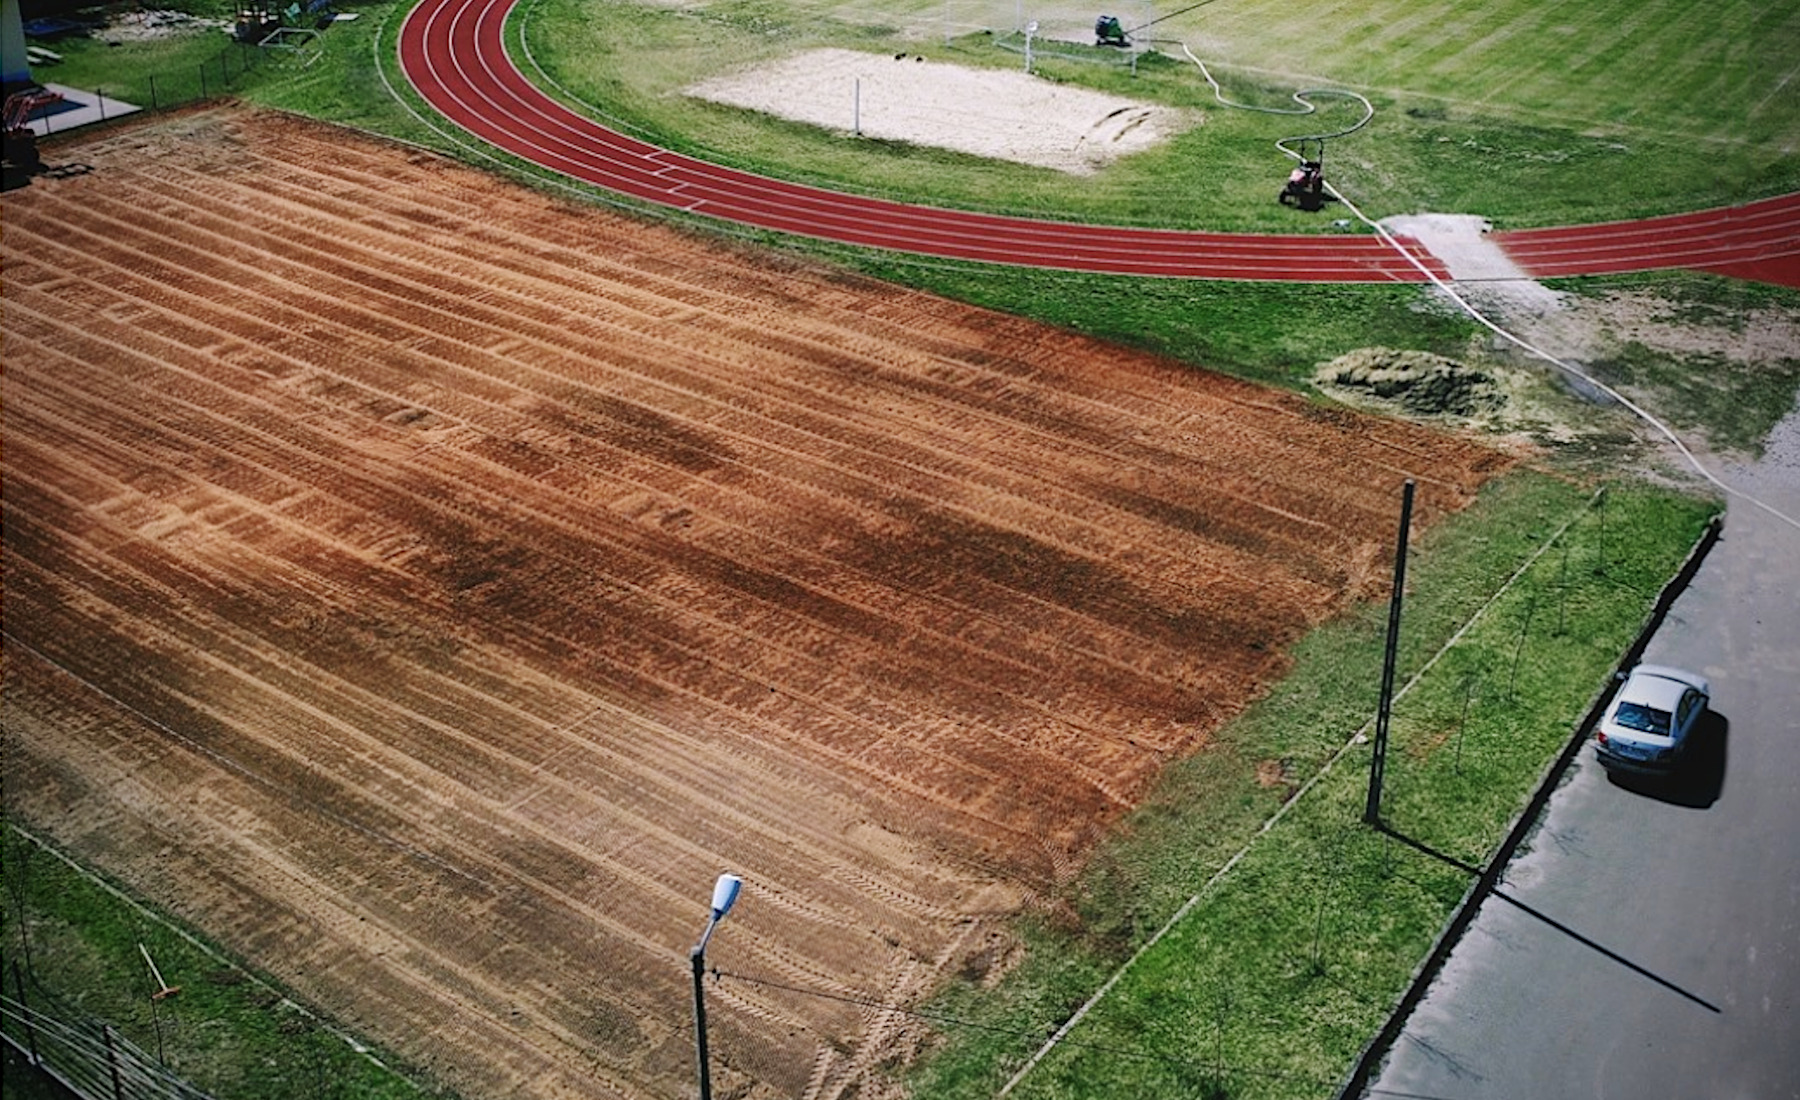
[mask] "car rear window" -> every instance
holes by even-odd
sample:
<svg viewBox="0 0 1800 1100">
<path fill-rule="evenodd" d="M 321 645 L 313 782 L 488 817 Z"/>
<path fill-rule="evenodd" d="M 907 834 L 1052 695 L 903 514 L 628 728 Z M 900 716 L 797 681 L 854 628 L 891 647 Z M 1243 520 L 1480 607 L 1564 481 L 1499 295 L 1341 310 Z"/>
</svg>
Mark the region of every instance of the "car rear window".
<svg viewBox="0 0 1800 1100">
<path fill-rule="evenodd" d="M 1614 719 L 1620 726 L 1632 730 L 1664 736 L 1668 736 L 1670 729 L 1670 712 L 1632 702 L 1625 702 L 1620 705 Z"/>
</svg>

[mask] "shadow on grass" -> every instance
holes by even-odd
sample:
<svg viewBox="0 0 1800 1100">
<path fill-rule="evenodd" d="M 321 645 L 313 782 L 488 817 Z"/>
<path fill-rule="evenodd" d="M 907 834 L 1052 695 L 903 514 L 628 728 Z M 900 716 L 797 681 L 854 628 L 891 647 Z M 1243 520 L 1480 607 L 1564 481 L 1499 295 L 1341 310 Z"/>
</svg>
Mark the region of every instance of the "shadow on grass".
<svg viewBox="0 0 1800 1100">
<path fill-rule="evenodd" d="M 1606 774 L 1613 785 L 1672 805 L 1699 810 L 1710 809 L 1722 795 L 1726 768 L 1729 721 L 1717 712 L 1708 711 L 1704 716 L 1684 759 L 1666 776 L 1640 776 L 1610 771 Z"/>
</svg>

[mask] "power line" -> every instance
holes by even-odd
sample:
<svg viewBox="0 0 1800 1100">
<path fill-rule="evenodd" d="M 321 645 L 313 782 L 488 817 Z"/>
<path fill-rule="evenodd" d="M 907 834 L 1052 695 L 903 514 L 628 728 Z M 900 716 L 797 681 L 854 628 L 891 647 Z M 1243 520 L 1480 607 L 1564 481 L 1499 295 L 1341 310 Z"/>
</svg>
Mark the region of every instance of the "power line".
<svg viewBox="0 0 1800 1100">
<path fill-rule="evenodd" d="M 989 1024 L 947 1014 L 925 1012 L 900 1005 L 852 995 L 839 994 L 721 970 L 715 968 L 710 971 L 716 979 L 729 979 L 819 999 L 877 1009 L 913 1018 L 1032 1040 L 1040 1039 L 1048 1029 L 1032 1030 Z M 1336 1083 L 1334 1079 L 1282 1070 L 1229 1068 L 1218 1062 L 1190 1059 L 1154 1051 L 1075 1040 L 1065 1040 L 1061 1045 L 1102 1054 L 1199 1070 L 1219 1076 L 1244 1076 L 1297 1082 L 1317 1086 L 1330 1086 Z"/>
<path fill-rule="evenodd" d="M 1200 0 L 1198 2 L 1147 22 L 1123 32 L 1128 36 L 1142 30 L 1209 4 L 1216 0 Z"/>
<path fill-rule="evenodd" d="M 944 1013 L 932 1013 L 865 997 L 834 993 L 723 970 L 715 967 L 710 972 L 715 979 L 728 979 L 814 998 L 881 1010 L 918 1019 L 1022 1038 L 1036 1038 L 1041 1032 L 984 1023 Z M 1064 1040 L 1062 1045 L 1100 1053 L 1199 1069 L 1222 1076 L 1241 1075 L 1327 1086 L 1338 1084 L 1332 1079 L 1288 1071 L 1228 1068 L 1218 1063 L 1187 1059 L 1156 1052 L 1074 1040 Z M 1362 1095 L 1391 1097 L 1395 1100 L 1455 1100 L 1442 1095 L 1371 1087 Z"/>
</svg>

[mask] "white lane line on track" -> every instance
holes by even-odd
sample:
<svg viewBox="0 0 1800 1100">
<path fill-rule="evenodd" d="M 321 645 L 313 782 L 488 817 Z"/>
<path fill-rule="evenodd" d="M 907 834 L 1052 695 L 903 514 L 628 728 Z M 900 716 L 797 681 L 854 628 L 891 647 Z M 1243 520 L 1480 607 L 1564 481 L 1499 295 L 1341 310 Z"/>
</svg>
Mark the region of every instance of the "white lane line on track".
<svg viewBox="0 0 1800 1100">
<path fill-rule="evenodd" d="M 627 167 L 611 156 L 595 156 L 596 148 L 616 149 L 615 142 L 626 140 L 540 96 L 528 94 L 531 87 L 506 60 L 500 36 L 489 16 L 502 16 L 513 0 L 465 0 L 460 5 L 438 4 L 415 10 L 418 30 L 403 29 L 402 63 L 428 101 L 479 136 L 541 166 L 642 199 L 676 205 L 649 183 L 657 172 L 646 154 Z M 1292 250 L 1314 262 L 1312 266 L 1235 264 L 1225 268 L 1195 267 L 1192 253 L 1145 264 L 1145 240 L 1127 239 L 1094 247 L 1095 227 L 920 208 L 880 201 L 879 217 L 870 216 L 870 201 L 727 170 L 683 157 L 681 163 L 691 174 L 738 195 L 763 194 L 774 198 L 785 211 L 805 206 L 846 213 L 856 232 L 821 233 L 811 217 L 801 235 L 892 248 L 902 247 L 898 239 L 882 244 L 883 228 L 895 218 L 925 220 L 939 239 L 913 238 L 907 250 L 1003 263 L 1024 263 L 1080 269 L 1096 263 L 1095 254 L 1116 256 L 1100 269 L 1183 277 L 1353 280 L 1350 272 L 1376 266 L 1376 280 L 1395 280 L 1395 271 L 1368 263 L 1360 240 L 1329 242 L 1334 251 L 1319 267 L 1320 239 L 1296 238 L 1291 246 L 1279 239 L 1243 238 L 1264 253 Z M 463 62 L 462 44 L 473 40 L 487 82 L 477 83 Z M 1059 251 L 1058 238 L 1085 234 L 1081 255 Z M 494 117 L 509 118 L 508 129 L 493 125 Z M 477 11 L 473 35 L 468 33 L 471 8 Z M 1184 236 L 1203 241 L 1202 235 L 1165 234 L 1169 239 Z M 975 240 L 989 247 L 972 249 Z"/>
<path fill-rule="evenodd" d="M 443 0 L 426 4 L 420 32 L 402 37 L 419 43 L 418 50 L 401 50 L 402 68 L 435 78 L 418 90 L 454 120 L 514 154 L 546 168 L 645 201 L 679 205 L 657 187 L 664 152 L 608 130 L 537 92 L 505 54 L 503 24 L 515 0 Z M 683 157 L 682 165 L 696 177 L 739 195 L 770 194 L 786 209 L 846 211 L 855 230 L 822 231 L 812 218 L 801 236 L 993 262 L 1081 269 L 1095 261 L 1059 248 L 1057 225 L 1024 218 L 936 210 L 926 216 L 955 223 L 935 226 L 940 242 L 917 238 L 881 244 L 882 228 L 894 219 L 918 218 L 904 204 L 859 198 L 729 170 Z M 1212 267 L 1189 255 L 1178 262 L 1139 264 L 1145 243 L 1131 227 L 1101 227 L 1117 240 L 1120 258 L 1099 269 L 1172 277 L 1277 279 L 1289 281 L 1351 281 L 1348 271 L 1374 267 L 1377 280 L 1416 282 L 1411 268 L 1373 265 L 1342 251 L 1352 239 L 1298 237 L 1318 262 L 1322 245 L 1333 253 L 1324 264 Z M 1667 233 L 1658 233 L 1654 245 L 1597 267 L 1604 271 L 1731 265 L 1751 256 L 1723 251 L 1720 259 L 1669 259 Z M 485 80 L 477 85 L 461 62 L 472 42 Z M 435 55 L 448 56 L 459 81 L 444 80 Z M 1271 251 L 1287 249 L 1281 237 L 1261 238 L 1257 247 Z M 971 253 L 969 241 L 986 237 L 993 250 Z M 476 34 L 465 33 L 465 14 L 475 10 Z M 1076 226 L 1063 230 L 1095 234 L 1096 226 Z M 730 220 L 728 201 L 712 216 Z M 748 225 L 774 228 L 746 215 L 738 215 Z M 446 9 L 456 13 L 447 25 L 437 17 Z M 505 128 L 492 124 L 495 116 L 509 121 Z M 646 145 L 642 152 L 623 146 Z"/>
</svg>

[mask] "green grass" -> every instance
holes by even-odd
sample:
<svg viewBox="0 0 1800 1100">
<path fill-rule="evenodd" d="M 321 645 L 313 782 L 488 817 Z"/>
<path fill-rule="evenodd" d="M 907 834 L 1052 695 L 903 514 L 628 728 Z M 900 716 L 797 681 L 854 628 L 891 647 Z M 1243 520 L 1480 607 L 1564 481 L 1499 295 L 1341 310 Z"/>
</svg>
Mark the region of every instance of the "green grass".
<svg viewBox="0 0 1800 1100">
<path fill-rule="evenodd" d="M 1036 270 L 1007 271 L 999 278 L 993 269 L 908 263 L 904 258 L 836 256 L 872 275 L 914 285 L 936 293 L 1216 369 L 1223 365 L 1233 375 L 1288 388 L 1306 388 L 1315 367 L 1353 349 L 1370 346 L 1408 347 L 1453 357 L 1464 357 L 1481 330 L 1465 316 L 1427 307 L 1417 288 L 1401 286 L 1357 286 L 1183 281 Z"/>
<path fill-rule="evenodd" d="M 423 1087 L 356 1048 L 268 979 L 251 973 L 166 916 L 130 902 L 8 826 L 0 825 L 4 890 L 0 890 L 0 968 L 6 977 L 7 995 L 69 1025 L 82 1020 L 104 1021 L 140 1049 L 159 1057 L 174 1075 L 224 1100 L 254 1100 L 265 1097 L 357 1098 L 361 1100 L 409 1100 L 450 1095 Z M 158 989 L 142 951 L 178 993 L 153 1001 Z M 6 1032 L 25 1042 L 17 1021 L 8 1016 Z"/>
<path fill-rule="evenodd" d="M 403 2 L 339 2 L 337 8 L 358 13 L 357 20 L 335 23 L 323 34 L 324 49 L 318 60 L 308 65 L 288 67 L 275 78 L 260 81 L 245 91 L 244 98 L 255 103 L 382 134 L 456 154 L 459 146 L 422 121 L 417 112 L 419 102 L 399 73 L 393 54 L 398 25 L 411 4 Z"/>
<path fill-rule="evenodd" d="M 1591 374 L 1614 387 L 1649 396 L 1650 401 L 1675 428 L 1686 433 L 1703 433 L 1713 448 L 1758 454 L 1769 431 L 1793 406 L 1795 391 L 1800 388 L 1800 357 L 1786 357 L 1748 367 L 1717 353 L 1674 354 L 1646 347 L 1637 341 L 1628 341 L 1610 354 L 1589 363 Z"/>
<path fill-rule="evenodd" d="M 379 41 L 391 55 L 394 29 L 409 3 L 341 0 L 334 7 L 358 18 L 331 24 L 305 53 L 265 50 L 234 43 L 221 28 L 199 28 L 141 41 L 101 32 L 63 39 L 51 44 L 63 62 L 33 69 L 38 80 L 111 97 L 147 109 L 164 109 L 228 95 L 251 103 L 290 111 L 454 152 L 457 148 L 420 121 L 404 104 L 417 102 L 413 96 L 398 102 L 382 79 L 384 67 L 395 88 L 403 84 L 395 65 L 378 66 Z M 215 22 L 230 19 L 237 5 L 213 0 L 179 0 L 155 7 L 181 10 Z"/>
<path fill-rule="evenodd" d="M 1023 1098 L 1198 1095 L 1326 1097 L 1383 1020 L 1470 881 L 1465 873 L 1361 825 L 1369 750 L 1355 747 L 1217 882 L 1201 887 L 1374 714 L 1386 607 L 1370 606 L 1306 639 L 1290 676 L 1207 749 L 1171 769 L 1157 793 L 1115 834 L 1051 916 L 1027 927 L 1027 961 L 993 990 L 962 984 L 942 994 L 936 1010 L 995 1030 L 949 1028 L 941 1050 L 915 1072 L 915 1095 L 937 1099 L 990 1097 L 1048 1034 L 1195 891 L 1202 902 L 1135 965 L 1078 1028 L 1011 1095 Z M 1572 526 L 1395 707 L 1382 817 L 1397 831 L 1453 859 L 1479 864 L 1493 851 L 1548 761 L 1568 738 L 1710 513 L 1709 503 L 1637 487 L 1612 489 L 1598 508 L 1585 488 L 1531 472 L 1496 483 L 1470 512 L 1434 531 L 1413 552 L 1399 666 L 1402 684 L 1565 522 Z"/>
<path fill-rule="evenodd" d="M 251 85 L 279 69 L 280 62 L 260 51 L 232 43 L 221 30 L 195 30 L 153 40 L 128 42 L 99 34 L 66 38 L 49 44 L 64 60 L 52 66 L 33 67 L 38 80 L 61 85 L 150 109 L 164 108 L 232 92 Z"/>
<path fill-rule="evenodd" d="M 1085 178 L 900 144 L 861 140 L 689 98 L 682 89 L 705 77 L 818 46 L 912 53 L 969 66 L 1016 69 L 1020 60 L 988 34 L 962 34 L 949 41 L 916 33 L 934 8 L 895 2 L 889 24 L 842 18 L 832 9 L 757 0 L 719 0 L 695 9 L 572 0 L 534 0 L 520 9 L 530 58 L 573 98 L 609 121 L 697 155 L 790 178 L 934 203 L 1116 223 L 1305 232 L 1329 223 L 1273 205 L 1270 197 L 1289 164 L 1271 145 L 1278 136 L 1335 130 L 1360 117 L 1360 107 L 1323 99 L 1319 115 L 1301 120 L 1221 108 L 1175 40 L 1185 41 L 1212 64 L 1234 100 L 1291 107 L 1290 92 L 1324 82 L 1365 92 L 1379 110 L 1370 128 L 1333 144 L 1327 159 L 1334 181 L 1375 216 L 1429 210 L 1481 213 L 1500 227 L 1590 221 L 1714 205 L 1800 187 L 1800 168 L 1789 150 L 1800 137 L 1800 97 L 1782 94 L 1783 81 L 1800 63 L 1800 9 L 1742 3 L 1698 7 L 1669 0 L 1604 0 L 1578 9 L 1514 0 L 1469 9 L 1420 0 L 1392 0 L 1329 12 L 1261 0 L 1214 4 L 1156 27 L 1161 43 L 1136 69 L 1046 59 L 1037 71 L 1046 78 L 1206 112 L 1206 122 L 1165 145 Z M 1058 45 L 1064 53 L 1105 54 L 1090 47 Z"/>
<path fill-rule="evenodd" d="M 1475 7 L 1395 0 L 1328 10 L 1262 0 L 1225 0 L 1159 28 L 1208 57 L 1234 97 L 1278 106 L 1299 85 L 1339 82 L 1368 92 L 1380 111 L 1369 131 L 1331 146 L 1332 178 L 1376 216 L 1427 209 L 1485 214 L 1502 226 L 1589 221 L 1713 205 L 1799 188 L 1800 98 L 1777 90 L 1800 63 L 1800 11 L 1790 6 L 1601 1 L 1579 8 L 1513 0 Z M 922 0 L 881 5 L 721 2 L 691 10 L 589 0 L 537 0 L 522 15 L 533 58 L 592 113 L 683 150 L 791 178 L 929 202 L 1115 222 L 1298 232 L 1326 226 L 1270 201 L 1285 164 L 1269 143 L 1294 129 L 1290 120 L 1217 108 L 1190 65 L 1147 58 L 1138 72 L 1049 60 L 1045 77 L 1206 110 L 1208 123 L 1168 146 L 1085 179 L 891 143 L 861 142 L 689 100 L 678 91 L 700 76 L 816 44 L 917 52 L 960 64 L 1013 68 L 1018 59 L 982 35 L 901 37 L 942 7 Z M 1367 751 L 1355 750 L 1265 837 L 1015 1096 L 1325 1095 L 1376 1027 L 1468 882 L 1463 874 L 1359 826 Z M 1596 574 L 1600 524 L 1585 489 L 1542 474 L 1520 474 L 1494 485 L 1470 513 L 1433 533 L 1415 551 L 1402 666 L 1415 670 L 1563 520 L 1576 520 L 1570 536 L 1396 709 L 1387 812 L 1396 829 L 1471 862 L 1488 853 L 1690 543 L 1710 505 L 1637 488 L 1615 490 L 1605 510 L 1607 569 Z M 1224 863 L 1372 712 L 1386 608 L 1370 606 L 1303 641 L 1292 674 L 1210 748 L 1179 764 L 1048 912 L 1024 925 L 1025 960 L 994 989 L 958 983 L 934 1007 L 1001 1030 L 954 1030 L 912 1079 L 920 1098 L 990 1097 L 1023 1058 Z M 890 279 L 1275 384 L 1302 388 L 1315 363 L 1376 343 L 1462 357 L 1478 334 L 1468 322 L 1427 307 L 1416 288 L 1192 283 L 940 264 L 749 234 Z M 391 97 L 393 36 L 405 3 L 362 3 L 358 22 L 334 25 L 315 64 L 258 66 L 240 85 L 246 100 L 456 150 Z M 1627 348 L 1606 369 L 1726 445 L 1741 445 L 1789 407 L 1800 379 L 1790 361 L 1727 389 L 1688 376 L 1737 372 Z M 1660 276 L 1563 286 L 1655 288 L 1683 318 L 1729 327 L 1753 307 L 1796 308 L 1796 295 L 1721 280 Z M 208 38 L 134 69 L 119 62 L 130 51 L 69 51 L 64 73 L 129 88 L 133 72 L 178 71 L 220 47 Z M 142 1025 L 143 977 L 130 945 L 150 930 L 126 915 L 92 947 Z M 314 1066 L 279 1029 L 278 1004 L 238 1004 L 251 1034 L 278 1029 L 265 1057 L 303 1076 Z M 80 942 L 78 914 L 50 914 L 46 936 Z M 166 971 L 179 942 L 147 941 Z M 1306 126 L 1328 130 L 1343 114 L 1336 106 Z"/>
<path fill-rule="evenodd" d="M 1661 414 L 1679 431 L 1703 435 L 1711 448 L 1758 456 L 1772 427 L 1793 409 L 1800 386 L 1800 355 L 1769 356 L 1753 362 L 1699 349 L 1681 354 L 1651 348 L 1628 338 L 1586 364 L 1593 374 L 1610 385 L 1624 389 Z M 1800 292 L 1787 288 L 1693 273 L 1674 274 L 1557 281 L 1556 288 L 1579 296 L 1650 287 L 1661 301 L 1653 321 L 1711 328 L 1725 337 L 1745 336 L 1764 314 L 1793 316 L 1800 307 Z"/>
</svg>

